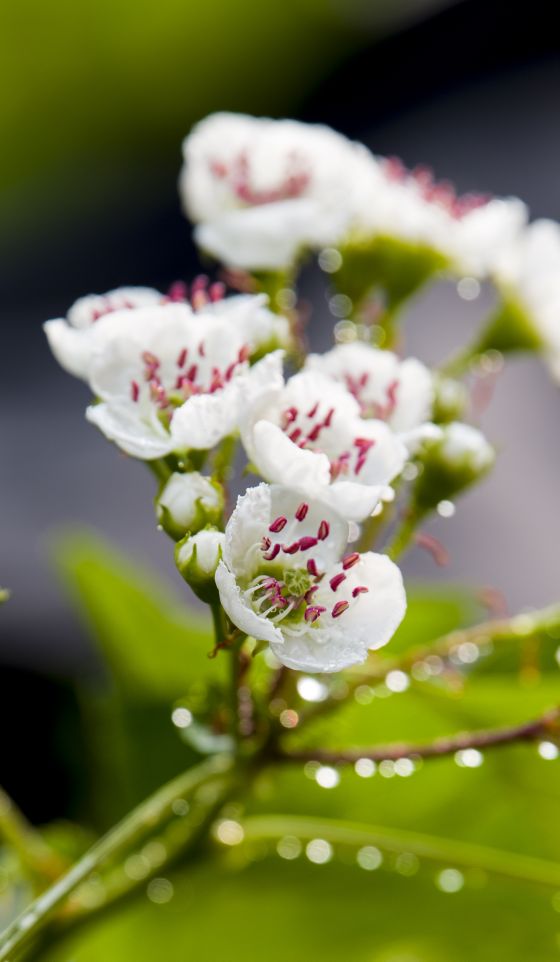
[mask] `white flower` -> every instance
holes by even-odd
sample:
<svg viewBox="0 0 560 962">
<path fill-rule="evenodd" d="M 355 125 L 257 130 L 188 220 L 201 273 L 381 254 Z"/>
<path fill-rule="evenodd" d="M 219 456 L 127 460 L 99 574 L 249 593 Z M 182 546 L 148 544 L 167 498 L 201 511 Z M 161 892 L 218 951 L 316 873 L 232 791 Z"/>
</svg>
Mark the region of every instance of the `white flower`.
<svg viewBox="0 0 560 962">
<path fill-rule="evenodd" d="M 376 158 L 371 154 L 362 156 L 354 166 L 354 208 L 349 224 L 350 238 L 384 236 L 416 244 L 423 244 L 436 251 L 447 261 L 447 266 L 455 272 L 483 277 L 491 275 L 497 252 L 505 245 L 513 242 L 521 233 L 527 221 L 528 212 L 525 204 L 517 198 L 488 198 L 474 194 L 458 196 L 449 181 L 436 182 L 429 168 L 421 167 L 409 172 L 398 158 Z"/>
<path fill-rule="evenodd" d="M 214 577 L 221 555 L 225 539 L 224 533 L 210 528 L 202 530 L 195 534 L 186 538 L 177 546 L 176 555 L 176 562 L 179 569 L 188 580 L 199 582 L 205 581 Z"/>
<path fill-rule="evenodd" d="M 250 349 L 239 326 L 232 327 L 225 313 L 215 316 L 204 311 L 194 313 L 186 303 L 170 303 L 166 305 L 134 311 L 134 324 L 127 325 L 126 335 L 113 331 L 104 346 L 91 359 L 88 377 L 93 392 L 102 402 L 88 408 L 86 417 L 129 455 L 150 460 L 175 451 L 210 448 L 237 429 L 242 395 L 249 396 L 252 390 L 276 377 L 280 380 L 280 358 L 270 354 L 249 370 Z"/>
<path fill-rule="evenodd" d="M 290 378 L 286 384 L 267 385 L 260 393 L 256 391 L 247 405 L 241 424 L 242 439 L 249 458 L 264 479 L 288 486 L 304 495 L 330 504 L 349 521 L 360 521 L 371 514 L 390 482 L 400 473 L 407 458 L 407 448 L 382 420 L 362 420 L 358 402 L 344 386 L 315 371 L 304 371 Z"/>
<path fill-rule="evenodd" d="M 156 514 L 159 521 L 168 533 L 177 538 L 183 537 L 187 531 L 195 532 L 207 525 L 217 523 L 224 506 L 224 499 L 222 489 L 217 483 L 195 471 L 184 473 L 174 472 L 165 484 L 156 500 Z"/>
<path fill-rule="evenodd" d="M 492 446 L 478 429 L 470 425 L 460 422 L 452 422 L 443 428 L 442 440 L 438 447 L 440 457 L 451 467 L 458 469 L 466 465 L 474 472 L 478 474 L 487 469 L 495 461 L 495 453 Z"/>
<path fill-rule="evenodd" d="M 222 605 L 233 623 L 243 631 L 259 640 L 267 641 L 278 659 L 288 667 L 307 672 L 333 672 L 363 661 L 369 649 L 379 648 L 388 642 L 404 616 L 406 601 L 400 570 L 385 556 L 369 553 L 346 552 L 349 526 L 335 511 L 318 502 L 302 502 L 294 492 L 282 487 L 262 484 L 249 490 L 240 498 L 226 528 L 222 557 L 216 572 L 216 580 Z"/>
<path fill-rule="evenodd" d="M 68 318 L 46 321 L 44 328 L 53 354 L 64 369 L 75 376 L 88 380 L 93 359 L 114 339 L 133 336 L 138 319 L 142 322 L 146 316 L 146 309 L 177 303 L 177 299 L 146 288 L 123 288 L 104 295 L 92 295 L 78 300 L 68 313 Z M 287 347 L 289 343 L 289 324 L 286 318 L 273 313 L 266 307 L 267 299 L 266 295 L 238 295 L 211 300 L 205 291 L 193 286 L 194 313 L 203 318 L 221 318 L 236 329 L 233 336 L 240 335 L 244 343 L 249 346 L 251 356 L 279 347 Z M 183 302 L 184 312 L 193 313 L 192 305 Z"/>
<path fill-rule="evenodd" d="M 551 220 L 541 219 L 532 223 L 517 242 L 502 252 L 495 271 L 495 279 L 506 301 L 512 302 L 525 314 L 528 326 L 534 330 L 534 337 L 541 343 L 546 358 L 555 377 L 560 380 L 560 225 Z"/>
<path fill-rule="evenodd" d="M 90 360 L 96 349 L 103 344 L 108 332 L 118 324 L 124 326 L 130 322 L 130 313 L 139 308 L 151 306 L 165 302 L 165 296 L 155 289 L 140 287 L 123 287 L 101 295 L 87 295 L 77 300 L 69 310 L 66 319 L 60 318 L 48 321 L 43 325 L 51 349 L 59 364 L 70 373 L 81 378 L 86 378 Z"/>
<path fill-rule="evenodd" d="M 275 120 L 218 112 L 198 124 L 183 143 L 184 164 L 180 179 L 180 190 L 185 211 L 198 226 L 194 236 L 202 248 L 230 266 L 250 270 L 276 270 L 289 266 L 303 248 L 323 246 L 336 238 L 345 219 L 352 190 L 352 166 L 355 156 L 366 150 L 327 127 L 288 120 Z"/>
<path fill-rule="evenodd" d="M 374 418 L 386 421 L 393 431 L 399 434 L 409 449 L 425 436 L 432 437 L 440 430 L 428 422 L 432 414 L 435 395 L 432 374 L 421 362 L 414 358 L 409 358 L 402 361 L 392 352 L 381 350 L 359 341 L 339 345 L 322 355 L 310 354 L 303 369 L 324 374 L 343 384 L 357 401 L 363 418 Z"/>
</svg>

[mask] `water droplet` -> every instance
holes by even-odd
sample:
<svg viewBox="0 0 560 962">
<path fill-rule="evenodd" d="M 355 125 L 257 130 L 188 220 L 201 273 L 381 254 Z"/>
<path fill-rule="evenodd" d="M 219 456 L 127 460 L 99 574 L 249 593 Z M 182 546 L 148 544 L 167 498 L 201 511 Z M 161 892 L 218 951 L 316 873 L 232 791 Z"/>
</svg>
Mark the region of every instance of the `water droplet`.
<svg viewBox="0 0 560 962">
<path fill-rule="evenodd" d="M 548 741 L 544 741 L 539 743 L 537 750 L 540 757 L 546 760 L 554 760 L 558 758 L 560 751 L 558 747 L 555 743 Z"/>
<path fill-rule="evenodd" d="M 357 775 L 363 778 L 368 778 L 374 776 L 376 769 L 376 765 L 373 760 L 366 758 L 360 758 L 355 763 L 354 768 Z"/>
<path fill-rule="evenodd" d="M 240 844 L 244 838 L 244 831 L 242 825 L 236 821 L 229 819 L 224 819 L 217 824 L 214 829 L 214 833 L 217 839 L 222 843 L 229 846 L 234 846 Z"/>
<path fill-rule="evenodd" d="M 396 774 L 402 777 L 409 777 L 415 772 L 415 766 L 413 762 L 410 758 L 400 758 L 394 762 L 394 770 Z"/>
<path fill-rule="evenodd" d="M 407 877 L 411 876 L 417 873 L 419 869 L 419 861 L 417 857 L 414 853 L 402 852 L 404 853 L 399 854 L 395 860 L 395 869 L 400 874 Z"/>
<path fill-rule="evenodd" d="M 474 768 L 480 767 L 483 763 L 484 758 L 482 754 L 478 749 L 472 748 L 468 748 L 457 751 L 454 756 L 456 764 L 461 767 Z"/>
<path fill-rule="evenodd" d="M 171 882 L 165 878 L 154 878 L 149 883 L 147 887 L 147 896 L 154 904 L 166 904 L 173 898 L 174 892 L 174 888 Z"/>
<path fill-rule="evenodd" d="M 320 766 L 315 773 L 315 779 L 319 786 L 326 789 L 331 789 L 337 786 L 340 781 L 340 775 L 336 768 L 329 766 Z"/>
<path fill-rule="evenodd" d="M 321 269 L 322 270 L 327 273 L 334 273 L 338 271 L 342 265 L 343 259 L 340 251 L 335 248 L 325 248 L 318 254 L 318 262 Z"/>
<path fill-rule="evenodd" d="M 137 853 L 128 857 L 124 864 L 124 870 L 126 875 L 137 882 L 145 878 L 149 874 L 151 867 L 150 863 L 144 855 Z"/>
<path fill-rule="evenodd" d="M 457 283 L 457 291 L 460 298 L 466 301 L 473 301 L 479 297 L 481 288 L 478 280 L 473 277 L 467 276 L 460 279 Z"/>
<path fill-rule="evenodd" d="M 374 691 L 370 686 L 366 685 L 361 685 L 356 688 L 354 695 L 354 699 L 358 704 L 362 705 L 366 705 L 370 704 L 373 700 L 374 696 Z"/>
<path fill-rule="evenodd" d="M 290 709 L 286 709 L 281 712 L 279 718 L 280 724 L 284 727 L 288 729 L 292 729 L 296 727 L 299 721 L 299 717 L 298 713 L 294 710 Z"/>
<path fill-rule="evenodd" d="M 360 867 L 368 871 L 372 871 L 380 867 L 383 861 L 382 853 L 375 846 L 364 846 L 357 851 L 356 860 Z"/>
<path fill-rule="evenodd" d="M 189 811 L 189 804 L 187 800 L 182 798 L 176 798 L 172 803 L 171 807 L 172 811 L 176 816 L 183 817 L 187 815 Z"/>
<path fill-rule="evenodd" d="M 454 503 L 448 500 L 444 499 L 438 503 L 436 510 L 439 516 L 443 518 L 449 518 L 454 516 L 456 512 L 456 507 Z"/>
<path fill-rule="evenodd" d="M 309 860 L 315 864 L 325 864 L 331 860 L 333 856 L 333 849 L 330 843 L 323 839 L 318 838 L 310 841 L 306 847 L 306 855 Z"/>
<path fill-rule="evenodd" d="M 390 778 L 394 777 L 395 773 L 395 764 L 391 759 L 386 759 L 381 761 L 378 767 L 378 770 L 381 776 L 385 778 Z"/>
<path fill-rule="evenodd" d="M 328 696 L 328 687 L 322 682 L 317 679 L 306 676 L 298 678 L 297 685 L 297 690 L 301 698 L 306 701 L 314 703 L 318 703 L 324 701 Z"/>
<path fill-rule="evenodd" d="M 385 684 L 390 691 L 394 693 L 400 693 L 405 691 L 409 688 L 410 680 L 407 674 L 399 670 L 393 670 L 388 673 L 385 679 Z"/>
<path fill-rule="evenodd" d="M 293 860 L 299 857 L 302 851 L 302 845 L 300 840 L 294 836 L 285 836 L 278 841 L 276 849 L 279 856 L 282 858 L 289 860 Z"/>
<path fill-rule="evenodd" d="M 192 713 L 187 708 L 179 707 L 174 709 L 171 716 L 173 724 L 177 727 L 181 729 L 189 727 L 193 720 Z"/>
<path fill-rule="evenodd" d="M 436 885 L 442 892 L 449 893 L 455 893 L 459 891 L 463 888 L 465 881 L 463 874 L 458 869 L 448 868 L 441 871 L 436 878 Z"/>
</svg>

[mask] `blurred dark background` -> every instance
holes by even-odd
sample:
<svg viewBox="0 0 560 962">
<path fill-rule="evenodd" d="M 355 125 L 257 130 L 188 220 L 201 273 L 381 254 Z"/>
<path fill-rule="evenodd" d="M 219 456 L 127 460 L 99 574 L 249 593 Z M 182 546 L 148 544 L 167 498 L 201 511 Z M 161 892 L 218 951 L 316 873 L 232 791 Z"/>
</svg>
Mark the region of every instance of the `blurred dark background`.
<svg viewBox="0 0 560 962">
<path fill-rule="evenodd" d="M 181 140 L 193 122 L 213 110 L 223 109 L 325 122 L 381 153 L 401 155 L 409 166 L 424 161 L 460 188 L 517 194 L 528 202 L 533 216 L 560 217 L 559 43 L 553 6 L 541 0 L 521 6 L 481 0 L 291 0 L 263 6 L 255 0 L 166 0 L 144 7 L 125 0 L 75 4 L 67 0 L 45 5 L 26 0 L 3 9 L 0 36 L 0 109 L 4 135 L 0 163 L 0 290 L 3 342 L 0 414 L 0 583 L 13 589 L 13 599 L 0 611 L 0 730 L 6 732 L 17 717 L 19 745 L 44 758 L 45 774 L 58 764 L 45 749 L 54 731 L 67 732 L 74 711 L 67 680 L 96 669 L 91 646 L 49 564 L 49 540 L 61 525 L 90 525 L 178 584 L 168 541 L 157 533 L 150 505 L 154 487 L 150 473 L 120 455 L 82 419 L 88 390 L 58 369 L 48 352 L 40 322 L 63 314 L 77 296 L 126 284 L 147 284 L 162 288 L 199 270 L 188 227 L 179 210 L 176 187 Z M 545 604 L 560 597 L 556 544 L 560 538 L 558 421 L 560 395 L 538 362 L 521 358 L 508 366 L 483 424 L 501 451 L 498 469 L 481 488 L 461 501 L 456 517 L 431 525 L 451 553 L 451 563 L 442 573 L 417 549 L 406 563 L 406 575 L 488 585 L 503 592 L 512 610 Z M 430 362 L 453 350 L 485 311 L 486 295 L 473 304 L 461 301 L 450 283 L 420 296 L 408 322 L 409 350 Z M 40 819 L 64 810 L 67 787 L 54 771 L 52 791 L 38 800 L 11 759 L 9 739 L 1 738 L 0 779 Z M 331 322 L 319 280 L 312 272 L 305 283 L 315 298 L 313 344 L 326 347 Z"/>
</svg>

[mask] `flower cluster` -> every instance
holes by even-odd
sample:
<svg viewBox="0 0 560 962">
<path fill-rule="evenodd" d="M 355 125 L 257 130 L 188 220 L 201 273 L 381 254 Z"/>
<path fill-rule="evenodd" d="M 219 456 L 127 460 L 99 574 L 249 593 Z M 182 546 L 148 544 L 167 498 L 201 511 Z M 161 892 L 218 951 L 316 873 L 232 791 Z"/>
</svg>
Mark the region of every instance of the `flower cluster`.
<svg viewBox="0 0 560 962">
<path fill-rule="evenodd" d="M 396 556 L 415 539 L 416 529 L 429 513 L 481 478 L 492 466 L 495 452 L 478 429 L 462 420 L 468 405 L 468 387 L 456 378 L 471 369 L 473 357 L 489 350 L 534 349 L 546 353 L 555 372 L 560 370 L 560 228 L 551 222 L 529 223 L 524 203 L 474 194 L 459 197 L 449 183 L 436 181 L 426 167 L 409 171 L 396 158 L 381 158 L 325 127 L 217 113 L 200 123 L 185 140 L 179 192 L 201 250 L 223 264 L 223 280 L 198 277 L 190 286 L 178 281 L 167 292 L 129 287 L 80 299 L 64 317 L 44 325 L 53 354 L 65 369 L 88 384 L 93 396 L 86 417 L 126 454 L 149 463 L 160 482 L 155 504 L 158 522 L 176 542 L 176 565 L 193 590 L 218 613 L 221 647 L 249 639 L 268 645 L 281 664 L 305 672 L 336 672 L 361 661 L 390 640 L 405 614 L 406 597 Z M 402 357 L 397 312 L 420 285 L 444 272 L 494 282 L 500 303 L 473 347 L 444 370 L 432 370 L 416 358 Z M 297 303 L 296 272 L 304 257 L 314 252 L 332 280 L 345 331 L 325 353 L 308 353 Z M 235 508 L 228 510 L 235 467 L 241 466 Z M 243 293 L 227 293 L 224 280 L 234 281 Z"/>
</svg>

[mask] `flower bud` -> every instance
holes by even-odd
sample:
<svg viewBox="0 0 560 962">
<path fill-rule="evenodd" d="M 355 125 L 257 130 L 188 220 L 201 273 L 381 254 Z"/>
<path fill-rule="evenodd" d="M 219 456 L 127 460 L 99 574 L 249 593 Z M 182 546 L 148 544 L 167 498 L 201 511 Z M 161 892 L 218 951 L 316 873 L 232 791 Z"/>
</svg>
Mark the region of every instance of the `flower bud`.
<svg viewBox="0 0 560 962">
<path fill-rule="evenodd" d="M 439 376 L 434 378 L 434 395 L 433 419 L 436 423 L 443 424 L 454 421 L 461 417 L 465 411 L 468 399 L 468 392 L 466 386 L 461 382 L 449 377 Z"/>
<path fill-rule="evenodd" d="M 162 488 L 156 500 L 156 514 L 158 521 L 169 535 L 175 540 L 183 538 L 187 532 L 194 534 L 209 524 L 217 524 L 222 513 L 224 504 L 223 491 L 219 484 L 197 472 L 173 473 Z"/>
<path fill-rule="evenodd" d="M 214 578 L 215 572 L 221 557 L 225 535 L 213 527 L 208 527 L 193 535 L 189 535 L 177 543 L 175 554 L 176 564 L 182 576 L 202 600 L 211 602 L 217 593 Z"/>
<path fill-rule="evenodd" d="M 491 467 L 495 458 L 494 450 L 482 433 L 472 426 L 458 422 L 453 422 L 442 427 L 442 437 L 426 447 L 421 459 L 422 469 L 415 486 L 413 497 L 416 512 L 423 513 L 432 509 L 443 500 L 449 499 L 481 478 Z"/>
</svg>

